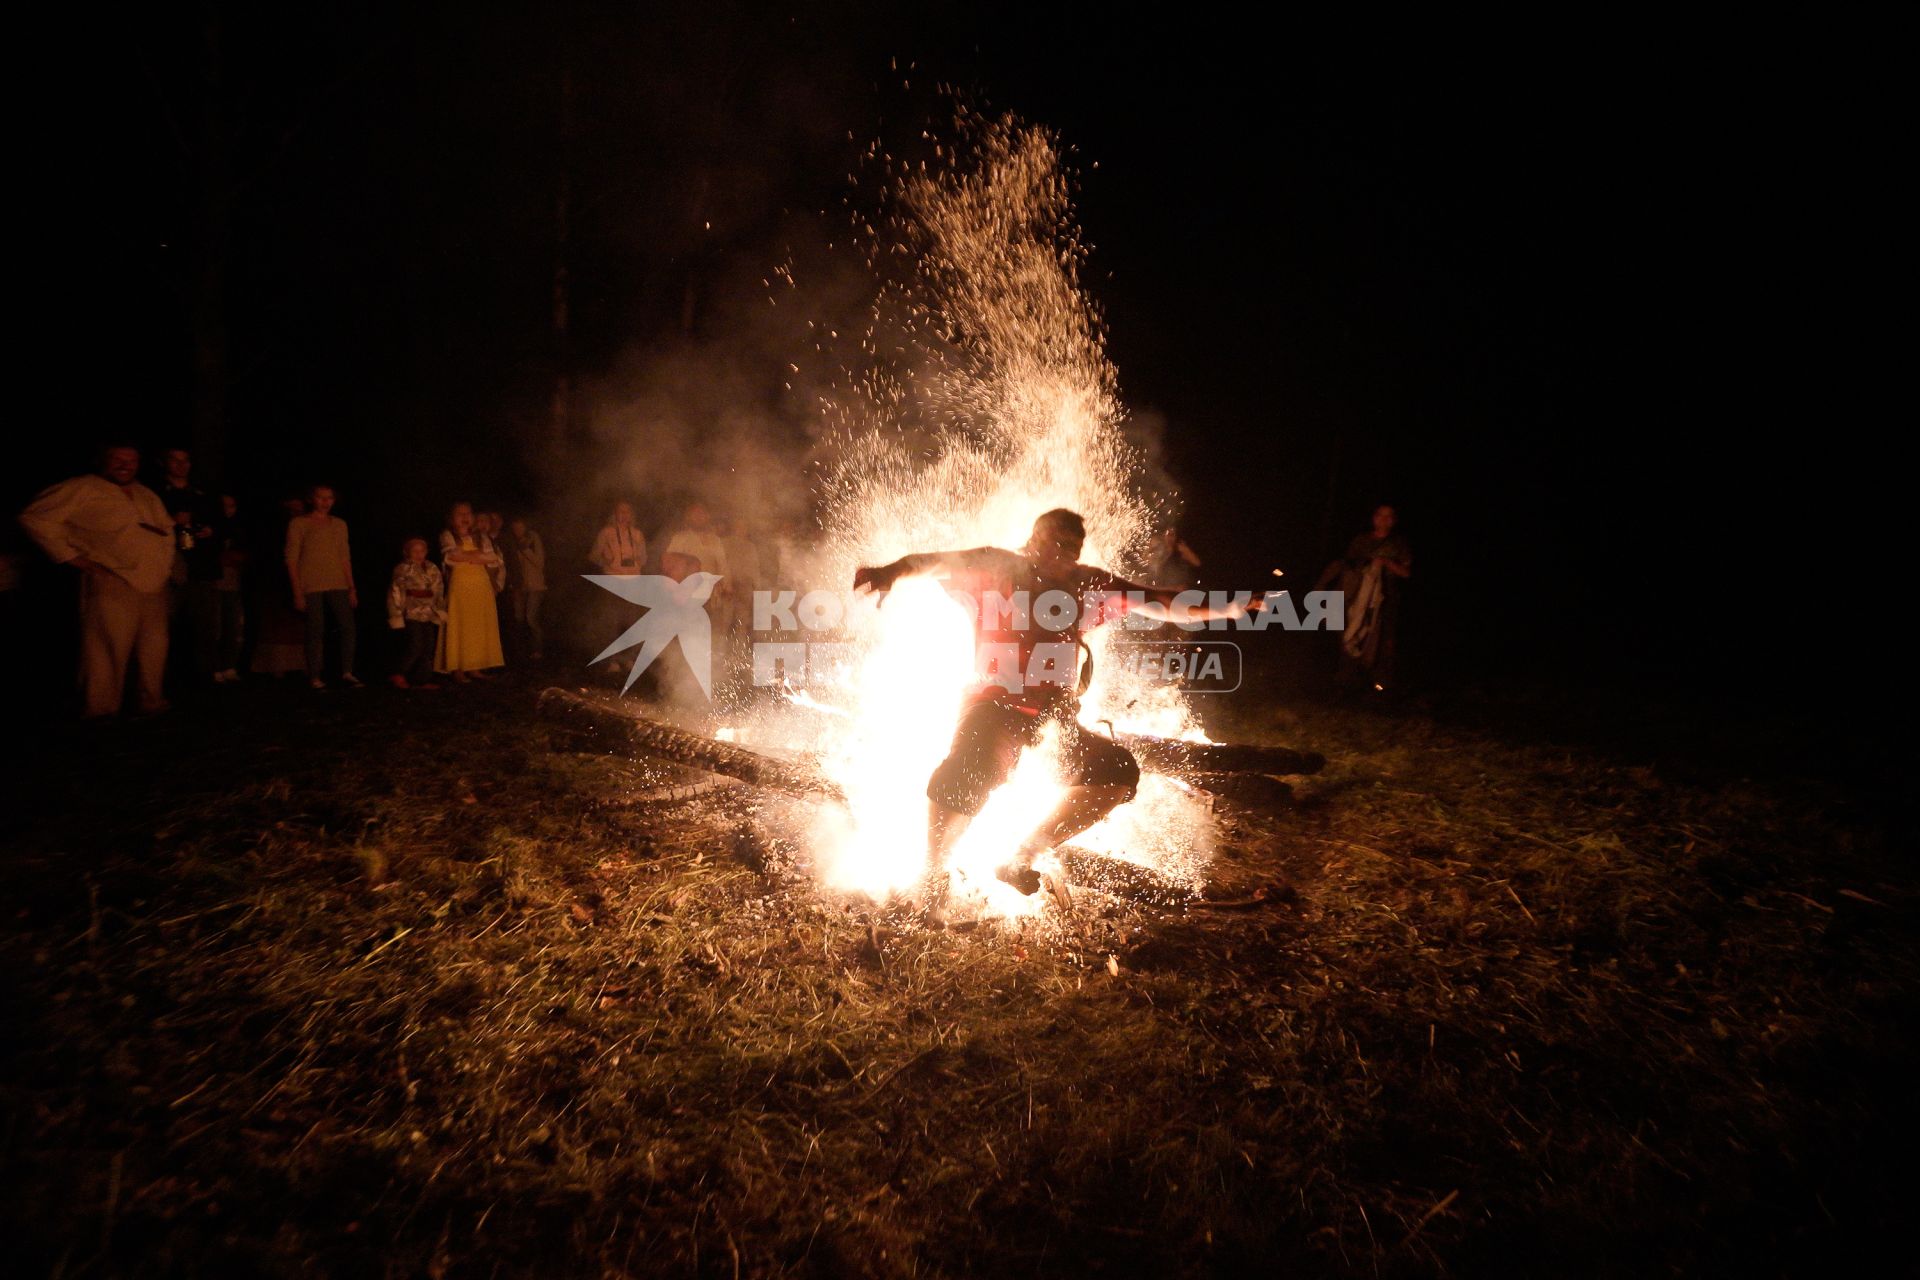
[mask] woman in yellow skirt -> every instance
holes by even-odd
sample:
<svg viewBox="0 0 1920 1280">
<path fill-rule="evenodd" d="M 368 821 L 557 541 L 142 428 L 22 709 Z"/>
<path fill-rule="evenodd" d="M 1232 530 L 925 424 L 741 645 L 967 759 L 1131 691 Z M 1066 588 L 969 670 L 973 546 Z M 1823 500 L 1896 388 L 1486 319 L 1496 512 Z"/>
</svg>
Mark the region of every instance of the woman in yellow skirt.
<svg viewBox="0 0 1920 1280">
<path fill-rule="evenodd" d="M 440 534 L 441 555 L 446 578 L 447 623 L 441 628 L 434 669 L 463 684 L 474 674 L 504 666 L 493 576 L 503 571 L 504 560 L 486 533 L 476 530 L 472 507 L 465 502 L 455 504 L 449 513 L 448 528 Z"/>
</svg>

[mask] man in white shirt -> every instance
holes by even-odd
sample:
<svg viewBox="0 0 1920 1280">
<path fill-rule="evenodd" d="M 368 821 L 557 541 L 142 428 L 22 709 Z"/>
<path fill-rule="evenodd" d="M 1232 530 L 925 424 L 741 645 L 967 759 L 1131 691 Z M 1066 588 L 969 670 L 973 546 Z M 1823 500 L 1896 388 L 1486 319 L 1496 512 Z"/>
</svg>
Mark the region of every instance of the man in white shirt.
<svg viewBox="0 0 1920 1280">
<path fill-rule="evenodd" d="M 99 473 L 73 478 L 43 491 L 19 516 L 22 527 L 56 563 L 70 565 L 81 574 L 81 650 L 79 678 L 86 716 L 111 716 L 121 709 L 130 657 L 139 674 L 139 710 L 153 713 L 166 709 L 162 686 L 168 647 L 167 588 L 176 552 L 172 519 L 157 494 L 138 482 L 139 454 L 133 445 L 115 442 L 101 449 Z"/>
<path fill-rule="evenodd" d="M 683 555 L 697 561 L 693 569 L 717 574 L 724 580 L 731 576 L 724 541 L 714 528 L 709 510 L 703 503 L 695 502 L 685 510 L 682 527 L 673 533 L 666 547 L 666 553 Z M 729 589 L 724 586 L 716 588 L 716 593 Z"/>
</svg>

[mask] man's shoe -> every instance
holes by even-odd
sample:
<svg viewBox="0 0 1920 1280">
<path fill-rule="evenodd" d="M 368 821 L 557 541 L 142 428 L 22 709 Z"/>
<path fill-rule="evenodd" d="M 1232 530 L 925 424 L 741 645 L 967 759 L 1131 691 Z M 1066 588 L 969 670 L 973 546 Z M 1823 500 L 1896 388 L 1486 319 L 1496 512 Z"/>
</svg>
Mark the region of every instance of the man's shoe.
<svg viewBox="0 0 1920 1280">
<path fill-rule="evenodd" d="M 344 673 L 341 678 L 341 683 L 347 687 L 357 689 L 365 687 L 362 681 L 351 673 Z"/>
<path fill-rule="evenodd" d="M 943 871 L 936 874 L 931 873 L 923 877 L 916 895 L 919 901 L 918 918 L 925 927 L 935 930 L 946 929 L 949 920 L 948 908 L 951 892 L 950 873 Z"/>
<path fill-rule="evenodd" d="M 1043 879 L 1040 873 L 1034 870 L 1030 863 L 1014 861 L 1002 865 L 995 870 L 996 878 L 1011 886 L 1023 895 L 1030 896 L 1039 891 L 1042 886 Z"/>
</svg>

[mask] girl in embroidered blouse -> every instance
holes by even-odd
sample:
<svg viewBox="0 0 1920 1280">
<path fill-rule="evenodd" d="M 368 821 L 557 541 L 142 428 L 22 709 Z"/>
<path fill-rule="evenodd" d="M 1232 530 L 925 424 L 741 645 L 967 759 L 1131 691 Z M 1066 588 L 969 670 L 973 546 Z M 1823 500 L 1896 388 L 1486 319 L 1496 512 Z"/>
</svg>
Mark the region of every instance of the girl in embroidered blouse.
<svg viewBox="0 0 1920 1280">
<path fill-rule="evenodd" d="M 470 503 L 456 503 L 449 513 L 448 526 L 440 535 L 441 557 L 446 579 L 446 622 L 440 631 L 435 670 L 451 675 L 457 683 L 465 683 L 473 675 L 504 666 L 493 577 L 494 573 L 503 571 L 504 561 L 489 535 L 477 529 Z"/>
<path fill-rule="evenodd" d="M 440 629 L 446 618 L 446 600 L 442 571 L 428 559 L 428 544 L 424 538 L 408 538 L 403 545 L 403 558 L 393 571 L 387 602 L 390 628 L 405 633 L 405 649 L 401 668 L 389 677 L 396 689 L 438 689 L 431 677 Z"/>
</svg>

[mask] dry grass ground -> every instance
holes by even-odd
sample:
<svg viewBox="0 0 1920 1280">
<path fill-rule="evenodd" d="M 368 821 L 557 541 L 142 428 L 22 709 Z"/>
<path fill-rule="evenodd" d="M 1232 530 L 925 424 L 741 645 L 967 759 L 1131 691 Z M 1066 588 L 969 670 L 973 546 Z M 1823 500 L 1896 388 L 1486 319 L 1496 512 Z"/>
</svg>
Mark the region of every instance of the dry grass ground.
<svg viewBox="0 0 1920 1280">
<path fill-rule="evenodd" d="M 681 776 L 550 750 L 527 684 L 427 695 L 250 689 L 157 722 L 62 733 L 20 773 L 6 828 L 6 1201 L 31 1271 L 88 1274 L 1090 1275 L 1777 1272 L 1821 1269 L 1890 1238 L 1907 1213 L 1914 1077 L 1915 883 L 1870 811 L 1831 783 L 1668 772 L 1618 756 L 1502 741 L 1421 718 L 1323 710 L 1257 719 L 1241 731 L 1325 751 L 1332 763 L 1285 812 L 1222 808 L 1212 897 L 1271 890 L 1265 905 L 1229 912 L 1084 894 L 1076 924 L 941 934 L 889 927 L 864 905 L 818 893 L 780 834 L 795 803 L 736 787 L 636 801 Z"/>
</svg>

